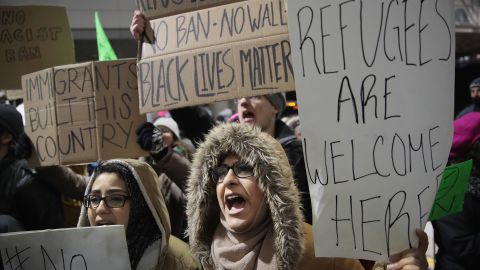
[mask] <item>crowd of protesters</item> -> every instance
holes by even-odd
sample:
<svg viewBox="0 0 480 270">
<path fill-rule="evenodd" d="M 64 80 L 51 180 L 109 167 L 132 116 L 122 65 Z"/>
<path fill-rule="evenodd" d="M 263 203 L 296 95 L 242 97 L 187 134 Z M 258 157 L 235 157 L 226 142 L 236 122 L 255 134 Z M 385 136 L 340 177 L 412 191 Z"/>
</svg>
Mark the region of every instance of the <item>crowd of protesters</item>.
<svg viewBox="0 0 480 270">
<path fill-rule="evenodd" d="M 131 269 L 405 269 L 428 269 L 425 253 L 429 242 L 423 230 L 417 229 L 419 245 L 402 252 L 388 263 L 338 258 L 316 258 L 314 254 L 312 225 L 312 211 L 301 141 L 300 120 L 298 116 L 282 121 L 281 117 L 286 105 L 283 93 L 238 98 L 236 112 L 229 111 L 215 118 L 202 107 L 196 106 L 172 110 L 165 116 L 143 124 L 136 129 L 137 143 L 150 154 L 139 159 L 114 159 L 97 163 L 90 176 L 85 170 L 61 165 L 34 168 L 27 161 L 33 154 L 33 145 L 25 133 L 21 114 L 12 105 L 0 104 L 0 233 L 20 231 L 62 228 L 72 224 L 67 201 L 79 202 L 73 217 L 78 220 L 77 227 L 124 224 Z M 437 255 L 438 269 L 474 269 L 476 256 L 480 254 L 479 193 L 480 113 L 477 109 L 480 92 L 480 79 L 475 79 L 470 86 L 473 104 L 460 114 L 455 122 L 455 135 L 449 162 L 454 163 L 473 158 L 474 166 L 465 200 L 464 212 L 434 222 L 436 239 L 440 249 Z M 147 21 L 140 12 L 135 12 L 130 30 L 135 39 L 139 39 Z"/>
</svg>

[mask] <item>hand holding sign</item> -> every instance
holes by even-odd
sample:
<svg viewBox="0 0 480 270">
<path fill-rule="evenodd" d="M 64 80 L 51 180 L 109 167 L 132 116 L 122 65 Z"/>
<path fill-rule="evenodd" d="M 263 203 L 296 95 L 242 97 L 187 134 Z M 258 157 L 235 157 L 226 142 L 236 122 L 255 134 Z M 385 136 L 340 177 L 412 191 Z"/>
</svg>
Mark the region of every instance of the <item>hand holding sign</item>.
<svg viewBox="0 0 480 270">
<path fill-rule="evenodd" d="M 411 248 L 403 251 L 390 257 L 390 264 L 386 266 L 388 270 L 399 270 L 407 268 L 410 270 L 428 269 L 428 263 L 426 257 L 426 253 L 428 246 L 428 237 L 426 233 L 420 229 L 416 229 L 416 234 L 419 240 L 418 248 Z"/>
<path fill-rule="evenodd" d="M 130 27 L 130 31 L 135 40 L 140 40 L 141 37 L 146 27 L 147 20 L 143 14 L 139 11 L 135 9 L 134 13 Z"/>
</svg>

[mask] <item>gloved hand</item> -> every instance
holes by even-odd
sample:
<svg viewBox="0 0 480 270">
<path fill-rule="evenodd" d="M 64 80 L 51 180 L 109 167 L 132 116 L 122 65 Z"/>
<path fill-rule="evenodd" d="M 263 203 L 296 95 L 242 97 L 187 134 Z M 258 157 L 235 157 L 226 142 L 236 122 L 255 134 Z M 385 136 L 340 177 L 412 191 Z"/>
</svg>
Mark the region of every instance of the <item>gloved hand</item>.
<svg viewBox="0 0 480 270">
<path fill-rule="evenodd" d="M 157 154 L 162 151 L 165 147 L 163 143 L 163 134 L 161 130 L 157 128 L 150 122 L 145 122 L 136 130 L 137 138 L 137 142 L 140 146 L 143 149 L 150 152 L 152 154 Z"/>
<path fill-rule="evenodd" d="M 14 154 L 17 159 L 28 159 L 31 157 L 33 150 L 33 144 L 29 137 L 24 133 L 21 133 L 16 142 Z"/>
</svg>

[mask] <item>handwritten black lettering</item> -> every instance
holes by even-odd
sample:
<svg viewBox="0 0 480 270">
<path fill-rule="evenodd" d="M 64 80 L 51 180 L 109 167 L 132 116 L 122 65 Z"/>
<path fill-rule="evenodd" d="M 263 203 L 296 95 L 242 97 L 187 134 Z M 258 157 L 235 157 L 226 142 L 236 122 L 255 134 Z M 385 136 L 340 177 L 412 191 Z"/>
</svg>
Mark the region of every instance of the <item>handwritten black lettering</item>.
<svg viewBox="0 0 480 270">
<path fill-rule="evenodd" d="M 2 258 L 6 261 L 2 264 L 5 266 L 9 265 L 10 266 L 10 270 L 23 269 L 23 266 L 30 257 L 25 254 L 21 254 L 29 250 L 32 247 L 27 247 L 19 251 L 17 246 L 15 246 L 15 253 L 14 253 L 11 258 L 10 255 L 8 251 L 8 248 L 5 248 L 5 257 Z M 15 258 L 17 261 L 17 263 L 14 262 Z M 24 259 L 21 256 L 25 255 Z"/>
<path fill-rule="evenodd" d="M 340 89 L 337 101 L 337 122 L 342 122 L 342 110 L 345 105 L 348 109 L 351 105 L 353 116 L 353 118 L 357 124 L 361 123 L 366 125 L 367 119 L 380 119 L 379 114 L 379 108 L 380 104 L 383 105 L 383 119 L 396 118 L 400 117 L 400 115 L 388 115 L 389 99 L 389 95 L 393 93 L 389 89 L 389 84 L 391 79 L 395 78 L 395 76 L 390 76 L 384 80 L 384 86 L 382 90 L 378 89 L 379 88 L 376 84 L 377 78 L 375 74 L 370 74 L 364 77 L 360 86 L 360 101 L 358 105 L 350 80 L 348 76 L 344 76 L 340 85 Z M 379 92 L 383 90 L 383 96 L 378 96 L 375 92 Z M 383 98 L 384 102 L 382 104 L 378 102 L 378 98 Z M 368 114 L 366 110 L 367 108 L 371 108 L 372 113 Z M 348 93 L 344 93 L 347 89 Z M 367 117 L 370 115 L 374 117 Z"/>
<path fill-rule="evenodd" d="M 189 38 L 194 38 L 195 42 L 198 42 L 201 34 L 202 38 L 206 39 L 209 37 L 210 29 L 210 12 L 208 9 L 206 13 L 206 18 L 203 18 L 200 12 L 196 12 L 196 16 L 192 16 L 188 18 L 187 26 L 185 23 L 186 19 L 185 16 L 177 16 L 176 19 L 177 43 L 176 44 L 177 48 L 182 45 L 180 43 L 189 44 Z"/>
<path fill-rule="evenodd" d="M 430 129 L 429 130 L 428 136 L 429 140 L 429 146 L 431 161 L 431 167 L 433 171 L 435 171 L 440 168 L 443 164 L 444 163 L 440 163 L 437 165 L 435 165 L 434 156 L 437 157 L 438 157 L 438 155 L 434 155 L 433 152 L 433 148 L 438 145 L 439 145 L 440 142 L 438 141 L 434 141 L 434 138 L 432 138 L 433 132 L 440 128 L 438 127 L 440 126 L 436 126 Z"/>
<path fill-rule="evenodd" d="M 305 42 L 308 41 L 311 46 L 313 57 L 313 60 L 318 74 L 321 74 L 319 66 L 317 62 L 316 51 L 316 44 L 312 36 L 308 35 L 312 26 L 314 16 L 313 14 L 313 10 L 310 6 L 305 6 L 300 9 L 297 13 L 297 18 L 299 26 L 300 42 L 300 49 L 302 65 L 302 76 L 305 77 L 305 65 L 304 50 Z M 308 26 L 303 26 L 301 18 L 308 18 Z M 307 29 L 302 31 L 305 27 Z"/>
<path fill-rule="evenodd" d="M 418 228 L 422 228 L 422 224 L 424 224 L 427 222 L 422 220 L 426 217 L 428 217 L 428 208 L 429 206 L 426 207 L 427 212 L 422 211 L 424 210 L 424 208 L 422 202 L 423 202 L 421 198 L 424 193 L 430 189 L 430 186 L 426 186 L 423 190 L 418 193 L 417 196 L 418 205 L 419 213 Z"/>
<path fill-rule="evenodd" d="M 431 167 L 426 166 L 427 162 L 431 163 L 432 155 L 425 155 L 428 150 L 431 154 L 439 142 L 423 144 L 423 138 L 434 135 L 435 127 L 421 132 L 413 132 L 402 135 L 396 132 L 389 136 L 382 134 L 377 136 L 366 141 L 356 139 L 323 141 L 320 150 L 323 155 L 322 167 L 320 164 L 311 164 L 309 150 L 305 151 L 305 158 L 307 173 L 312 184 L 318 184 L 325 185 L 338 184 L 361 179 L 365 177 L 375 177 L 385 178 L 393 175 L 405 177 L 421 169 L 426 173 L 434 172 L 438 170 L 438 166 Z M 366 158 L 371 161 L 368 167 L 364 161 L 361 175 L 355 166 L 359 161 L 355 159 L 364 159 Z M 351 164 L 351 171 L 339 170 L 337 164 Z M 361 152 L 366 153 L 370 152 L 372 156 L 363 156 L 361 157 L 356 155 L 357 149 Z M 307 149 L 307 140 L 304 138 L 304 145 Z M 378 164 L 381 160 L 382 167 Z M 320 166 L 325 169 L 319 170 Z M 413 165 L 419 166 L 415 169 Z M 334 179 L 330 183 L 329 179 Z"/>
<path fill-rule="evenodd" d="M 363 22 L 365 17 L 363 11 L 363 5 L 364 1 L 362 0 L 360 2 L 360 35 L 362 54 L 365 63 L 367 67 L 372 67 L 375 62 L 379 45 L 380 38 L 381 34 L 383 19 L 384 5 L 383 1 L 381 4 L 380 19 L 379 28 L 378 32 L 377 39 L 375 46 L 367 46 L 371 48 L 373 47 L 375 48 L 373 54 L 371 62 L 368 61 L 365 52 L 365 47 L 364 36 L 364 24 Z"/>
<path fill-rule="evenodd" d="M 336 195 L 335 198 L 335 217 L 330 219 L 335 222 L 336 230 L 336 244 L 338 247 L 340 243 L 339 240 L 339 222 L 349 222 L 351 226 L 354 247 L 356 250 L 356 239 L 354 221 L 353 213 L 352 196 L 349 196 L 349 209 L 348 207 L 349 212 L 350 212 L 348 217 L 340 218 L 338 212 L 339 209 L 345 209 L 345 207 L 341 207 L 339 206 L 338 197 L 340 195 Z"/>
<path fill-rule="evenodd" d="M 346 52 L 360 49 L 363 60 L 363 64 L 367 67 L 372 67 L 375 63 L 384 59 L 390 62 L 398 62 L 408 66 L 421 66 L 438 61 L 447 61 L 452 55 L 452 32 L 446 20 L 439 7 L 438 0 L 435 0 L 435 5 L 425 5 L 423 1 L 406 1 L 392 0 L 375 3 L 363 0 L 348 0 L 335 4 L 318 6 L 315 10 L 310 6 L 306 5 L 301 7 L 296 13 L 298 25 L 300 58 L 303 78 L 305 75 L 305 65 L 312 65 L 311 71 L 319 75 L 339 72 L 333 66 L 329 67 L 326 56 L 334 52 L 341 53 L 338 59 L 342 59 L 341 66 L 344 71 L 348 69 L 349 63 L 357 60 L 352 58 L 354 54 Z M 424 40 L 425 33 L 439 31 L 442 35 L 436 43 L 442 42 L 449 45 L 437 55 L 425 55 L 429 51 L 425 49 L 432 45 L 432 39 Z M 352 27 L 345 23 L 344 18 L 348 11 L 350 21 L 356 20 L 359 27 Z M 378 16 L 374 17 L 368 15 L 367 10 L 375 11 Z M 374 27 L 365 27 L 373 24 L 372 20 L 377 20 Z M 379 46 L 383 46 L 383 53 L 379 53 Z M 330 27 L 326 30 L 327 25 L 338 25 L 338 27 Z M 341 46 L 341 51 L 331 46 Z M 325 16 L 330 14 L 339 14 L 336 16 Z M 305 58 L 307 51 L 311 57 Z M 258 27 L 256 23 L 252 23 L 254 27 Z M 319 56 L 323 57 L 321 64 Z M 418 13 L 412 13 L 416 9 Z"/>
<path fill-rule="evenodd" d="M 241 87 L 249 86 L 253 90 L 259 90 L 267 88 L 272 89 L 271 85 L 272 85 L 281 81 L 288 82 L 290 74 L 293 74 L 293 69 L 289 58 L 291 53 L 288 41 L 284 42 L 270 44 L 263 46 L 253 47 L 246 49 L 242 49 L 239 51 L 241 75 Z M 279 48 L 281 51 L 281 62 L 277 61 L 279 52 L 278 53 Z M 279 66 L 283 66 L 283 70 L 280 70 Z"/>
<path fill-rule="evenodd" d="M 327 5 L 320 8 L 320 19 L 321 23 L 320 28 L 321 35 L 322 55 L 323 69 L 323 73 L 326 74 L 336 73 L 338 72 L 337 70 L 333 71 L 327 71 L 326 62 L 326 45 L 325 47 L 326 42 L 325 39 L 330 36 L 332 35 L 328 33 L 325 33 L 324 26 L 323 14 L 324 10 L 330 7 L 331 7 L 331 5 Z"/>
<path fill-rule="evenodd" d="M 2 25 L 13 25 L 15 24 L 20 25 L 24 24 L 26 19 L 26 15 L 24 10 L 12 9 L 4 8 L 0 13 L 0 21 Z"/>
<path fill-rule="evenodd" d="M 380 219 L 375 219 L 367 220 L 363 219 L 365 218 L 364 214 L 365 214 L 364 204 L 369 201 L 381 198 L 381 196 L 376 196 L 361 200 L 360 199 L 361 214 L 361 218 L 362 238 L 362 243 L 363 251 L 364 251 L 380 255 L 382 254 L 381 252 L 367 249 L 365 246 L 365 242 L 367 237 L 365 237 L 365 230 L 364 225 L 367 224 L 371 223 L 380 222 Z"/>
<path fill-rule="evenodd" d="M 412 246 L 410 238 L 410 215 L 408 212 L 404 212 L 403 208 L 404 208 L 407 196 L 406 191 L 401 190 L 396 193 L 390 198 L 385 212 L 385 216 L 384 225 L 385 229 L 386 243 L 387 255 L 389 256 L 391 255 L 390 250 L 390 239 L 391 241 L 390 235 L 392 228 L 397 225 L 400 226 L 399 222 L 400 222 L 405 218 L 404 224 L 406 228 L 408 243 L 410 249 Z M 398 207 L 398 211 L 392 212 L 396 210 L 395 207 Z M 392 214 L 397 216 L 392 219 Z M 397 206 L 402 205 L 399 207 Z"/>
<path fill-rule="evenodd" d="M 226 31 L 231 38 L 235 34 L 241 34 L 244 28 L 246 20 L 245 15 L 245 10 L 243 6 L 239 6 L 238 8 L 234 9 L 232 8 L 229 14 L 227 8 L 224 9 L 222 15 L 220 22 L 220 37 L 224 37 L 224 30 L 226 26 Z"/>
</svg>

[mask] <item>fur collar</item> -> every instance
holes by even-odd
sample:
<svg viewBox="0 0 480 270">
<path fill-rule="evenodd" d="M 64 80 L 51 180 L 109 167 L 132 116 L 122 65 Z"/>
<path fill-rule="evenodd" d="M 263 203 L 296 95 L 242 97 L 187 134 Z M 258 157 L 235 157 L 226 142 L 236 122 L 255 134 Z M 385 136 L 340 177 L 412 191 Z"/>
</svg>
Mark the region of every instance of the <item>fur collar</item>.
<svg viewBox="0 0 480 270">
<path fill-rule="evenodd" d="M 210 169 L 218 164 L 218 158 L 230 152 L 236 153 L 240 158 L 254 167 L 254 171 L 259 183 L 260 187 L 264 192 L 274 226 L 274 248 L 277 255 L 279 269 L 296 269 L 304 252 L 303 218 L 298 190 L 294 183 L 292 171 L 282 147 L 275 139 L 252 125 L 229 123 L 214 127 L 195 153 L 187 188 L 187 208 L 188 224 L 187 233 L 189 237 L 192 252 L 198 257 L 204 267 L 211 268 L 212 264 L 210 257 L 210 247 L 215 229 L 219 223 L 219 209 L 216 194 L 216 188 L 210 177 Z"/>
</svg>

